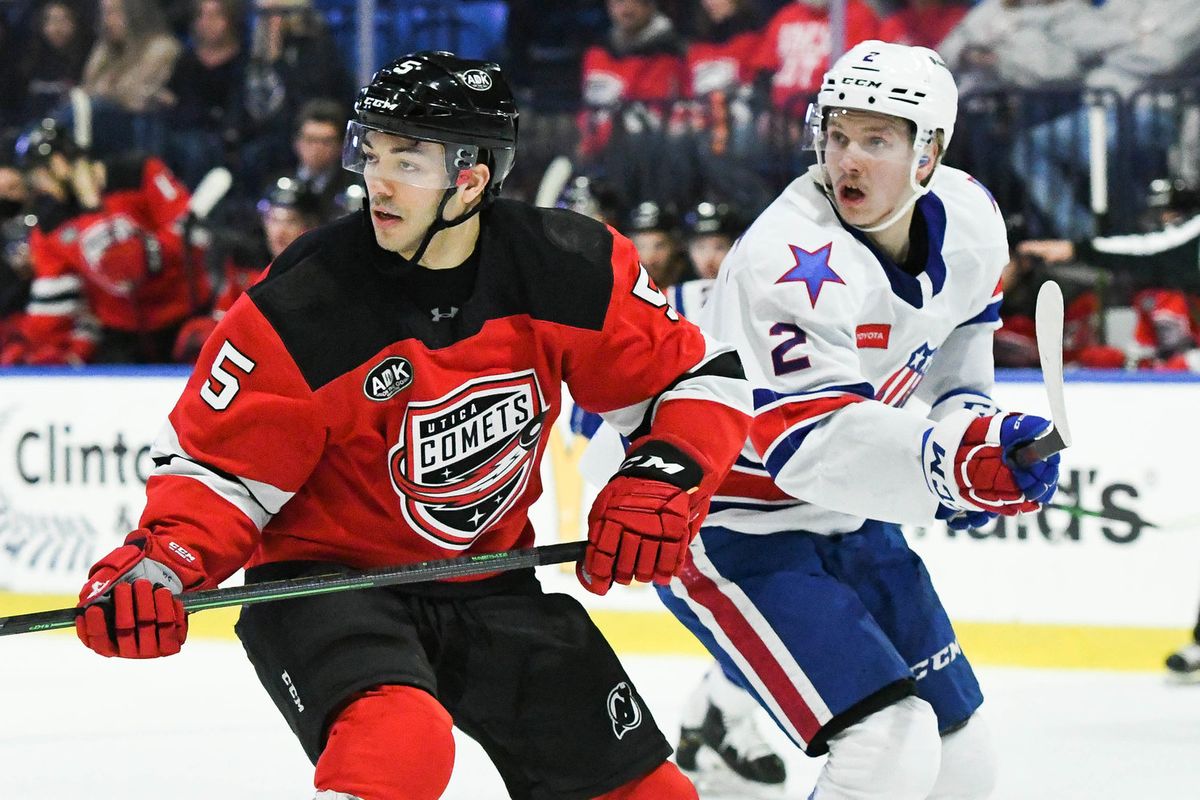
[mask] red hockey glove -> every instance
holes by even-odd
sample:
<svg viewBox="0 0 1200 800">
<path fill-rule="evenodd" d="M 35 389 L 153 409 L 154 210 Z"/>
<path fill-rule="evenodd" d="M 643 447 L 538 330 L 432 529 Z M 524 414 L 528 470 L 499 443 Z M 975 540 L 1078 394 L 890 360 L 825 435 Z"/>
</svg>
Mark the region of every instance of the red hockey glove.
<svg viewBox="0 0 1200 800">
<path fill-rule="evenodd" d="M 600 595 L 606 594 L 614 582 L 627 585 L 633 580 L 666 584 L 682 567 L 688 545 L 697 532 L 703 515 L 694 494 L 702 479 L 702 470 L 694 460 L 672 445 L 657 441 L 648 441 L 631 453 L 614 476 L 597 497 L 589 515 L 588 543 L 584 558 L 577 566 L 577 577 L 587 590 Z"/>
<path fill-rule="evenodd" d="M 173 569 L 145 555 L 144 540 L 133 540 L 111 552 L 91 568 L 88 581 L 81 590 L 78 605 L 86 610 L 76 618 L 76 633 L 86 646 L 105 657 L 150 658 L 176 654 L 187 637 L 187 616 L 177 595 L 183 588 L 182 581 Z"/>
<path fill-rule="evenodd" d="M 1034 511 L 1051 499 L 1057 488 L 1060 456 L 1056 454 L 1023 468 L 1010 461 L 1006 454 L 1014 447 L 1037 438 L 1049 429 L 1050 421 L 1033 415 L 1006 413 L 977 417 L 963 411 L 947 417 L 930 430 L 925 439 L 923 461 L 929 486 L 943 504 L 964 511 L 982 511 L 1008 516 Z"/>
</svg>

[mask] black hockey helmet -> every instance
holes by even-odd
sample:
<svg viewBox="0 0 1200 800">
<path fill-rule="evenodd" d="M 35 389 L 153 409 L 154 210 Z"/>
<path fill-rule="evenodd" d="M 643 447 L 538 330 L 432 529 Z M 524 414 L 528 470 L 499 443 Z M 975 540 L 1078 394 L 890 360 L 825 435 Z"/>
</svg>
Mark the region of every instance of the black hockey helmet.
<svg viewBox="0 0 1200 800">
<path fill-rule="evenodd" d="M 44 118 L 33 127 L 18 138 L 15 144 L 15 150 L 18 165 L 23 169 L 27 169 L 45 164 L 56 152 L 71 160 L 87 154 L 85 150 L 77 144 L 71 131 L 52 118 Z"/>
<path fill-rule="evenodd" d="M 625 233 L 629 234 L 653 231 L 660 231 L 668 233 L 675 233 L 677 229 L 677 221 L 674 215 L 656 202 L 647 201 L 638 204 L 631 212 Z"/>
<path fill-rule="evenodd" d="M 1150 182 L 1146 197 L 1147 207 L 1158 210 L 1170 210 L 1188 213 L 1200 210 L 1200 189 L 1190 185 L 1182 179 L 1159 178 Z"/>
<path fill-rule="evenodd" d="M 320 196 L 311 189 L 305 182 L 289 177 L 280 177 L 270 188 L 258 203 L 259 213 L 266 213 L 271 207 L 293 209 L 304 216 L 319 220 L 322 216 L 322 202 Z"/>
<path fill-rule="evenodd" d="M 354 106 L 354 119 L 349 123 L 342 164 L 351 171 L 362 172 L 362 136 L 368 129 L 446 145 L 447 188 L 453 186 L 460 171 L 481 162 L 487 164 L 492 172 L 487 195 L 494 197 L 511 170 L 516 154 L 518 111 L 510 88 L 496 63 L 461 58 L 447 51 L 424 51 L 402 57 L 377 71 L 368 85 L 361 89 Z"/>
<path fill-rule="evenodd" d="M 684 233 L 689 238 L 707 235 L 723 235 L 735 240 L 742 232 L 743 228 L 741 220 L 727 204 L 703 201 L 684 215 L 683 222 Z"/>
</svg>

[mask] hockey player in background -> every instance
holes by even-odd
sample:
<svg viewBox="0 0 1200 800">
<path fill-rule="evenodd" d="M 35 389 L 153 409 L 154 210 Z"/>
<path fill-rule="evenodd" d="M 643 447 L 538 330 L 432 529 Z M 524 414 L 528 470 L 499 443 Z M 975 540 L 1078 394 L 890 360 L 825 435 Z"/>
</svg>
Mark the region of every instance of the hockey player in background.
<svg viewBox="0 0 1200 800">
<path fill-rule="evenodd" d="M 203 345 L 220 320 L 233 304 L 266 270 L 267 264 L 279 255 L 301 235 L 319 225 L 325 208 L 334 206 L 323 202 L 322 197 L 301 182 L 291 178 L 280 177 L 257 205 L 260 224 L 255 236 L 221 233 L 228 240 L 229 257 L 224 259 L 221 278 L 211 310 L 189 320 L 181 327 L 172 351 L 173 360 L 182 363 L 194 363 Z"/>
<path fill-rule="evenodd" d="M 0 363 L 30 364 L 170 362 L 171 348 L 182 322 L 208 301 L 212 288 L 203 270 L 188 270 L 189 256 L 194 264 L 202 260 L 201 253 L 186 254 L 181 230 L 191 197 L 188 191 L 159 159 L 129 152 L 99 161 L 77 147 L 68 133 L 48 118 L 17 144 L 34 189 L 37 224 L 29 239 L 34 274 L 27 313 L 21 325 L 21 342 L 5 347 Z"/>
<path fill-rule="evenodd" d="M 989 797 L 996 772 L 988 733 L 976 715 L 982 693 L 921 561 L 908 547 L 898 526 L 945 520 L 956 529 L 1039 508 L 1057 488 L 1058 456 L 1019 469 L 1006 452 L 1048 431 L 1048 420 L 999 410 L 993 402 L 992 332 L 997 325 L 999 301 L 995 288 L 1009 256 L 1003 219 L 990 194 L 969 176 L 939 163 L 953 133 L 958 91 L 936 52 L 871 40 L 851 48 L 826 75 L 809 118 L 818 164 L 793 182 L 736 243 L 699 318 L 702 328 L 737 345 L 755 393 L 755 411 L 748 443 L 720 489 L 680 576 L 658 592 L 670 608 L 761 703 L 796 744 L 811 756 L 829 753 L 811 796 L 815 800 L 959 800 Z M 928 415 L 904 405 L 914 395 L 932 405 Z"/>
<path fill-rule="evenodd" d="M 631 453 L 593 505 L 579 580 L 600 595 L 615 582 L 666 581 L 677 571 L 713 492 L 730 467 L 748 430 L 749 391 L 737 355 L 673 313 L 650 283 L 629 240 L 585 216 L 496 198 L 516 155 L 517 110 L 499 66 L 442 53 L 417 53 L 385 66 L 359 94 L 342 162 L 364 176 L 370 207 L 305 234 L 274 261 L 267 275 L 236 302 L 210 338 L 159 442 L 140 527 L 94 566 L 80 597 L 79 637 L 103 656 L 148 657 L 177 653 L 186 635 L 186 619 L 174 593 L 215 586 L 244 564 L 249 582 L 511 550 L 533 544 L 528 508 L 540 493 L 539 466 L 565 381 L 573 397 L 632 437 Z M 668 759 L 670 748 L 612 650 L 576 600 L 543 593 L 531 569 L 474 579 L 299 598 L 244 608 L 236 629 L 264 686 L 315 765 L 320 800 L 433 800 L 447 787 L 454 760 L 452 722 L 484 746 L 514 799 L 695 800 L 695 789 Z"/>
</svg>

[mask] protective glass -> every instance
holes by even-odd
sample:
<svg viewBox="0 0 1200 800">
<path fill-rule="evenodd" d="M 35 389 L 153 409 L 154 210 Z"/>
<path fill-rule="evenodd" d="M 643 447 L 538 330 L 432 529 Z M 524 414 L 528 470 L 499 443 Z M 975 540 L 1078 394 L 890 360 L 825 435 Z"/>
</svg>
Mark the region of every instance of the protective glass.
<svg viewBox="0 0 1200 800">
<path fill-rule="evenodd" d="M 364 175 L 365 179 L 379 178 L 421 188 L 444 189 L 456 186 L 461 172 L 474 166 L 479 160 L 479 147 L 472 145 L 413 138 L 383 131 L 352 121 L 348 124 L 343 146 L 342 164 L 345 169 Z"/>
<path fill-rule="evenodd" d="M 823 112 L 817 104 L 811 104 L 806 117 L 802 142 L 805 149 L 816 150 L 824 163 L 835 163 L 846 155 L 865 161 L 888 162 L 907 165 L 914 159 L 914 147 L 908 121 L 900 118 L 852 109 L 834 108 Z"/>
</svg>

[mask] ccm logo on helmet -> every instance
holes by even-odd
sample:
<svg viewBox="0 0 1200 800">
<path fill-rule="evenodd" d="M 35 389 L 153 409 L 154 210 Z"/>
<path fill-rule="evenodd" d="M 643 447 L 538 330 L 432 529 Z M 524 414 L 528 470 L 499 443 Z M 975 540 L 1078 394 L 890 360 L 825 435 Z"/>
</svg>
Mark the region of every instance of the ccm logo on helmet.
<svg viewBox="0 0 1200 800">
<path fill-rule="evenodd" d="M 880 82 L 871 80 L 858 78 L 845 77 L 841 79 L 841 83 L 872 88 L 881 88 L 882 84 Z"/>
<path fill-rule="evenodd" d="M 399 103 L 384 99 L 371 97 L 363 98 L 362 104 L 366 107 L 381 109 L 387 111 L 391 111 L 397 109 Z"/>
<path fill-rule="evenodd" d="M 486 91 L 492 87 L 492 78 L 485 72 L 478 69 L 471 69 L 458 74 L 459 79 L 469 88 L 478 91 Z"/>
</svg>

